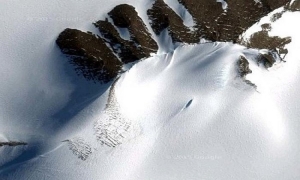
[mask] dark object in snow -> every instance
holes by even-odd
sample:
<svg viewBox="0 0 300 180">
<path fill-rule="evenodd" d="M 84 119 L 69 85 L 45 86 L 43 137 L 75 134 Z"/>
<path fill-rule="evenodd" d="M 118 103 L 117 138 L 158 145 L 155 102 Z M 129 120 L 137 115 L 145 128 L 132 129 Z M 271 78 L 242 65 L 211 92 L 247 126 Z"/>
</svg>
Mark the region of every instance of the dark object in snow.
<svg viewBox="0 0 300 180">
<path fill-rule="evenodd" d="M 276 13 L 273 15 L 272 15 L 271 19 L 270 17 L 271 22 L 274 22 L 281 18 L 284 12 L 285 11 L 281 11 L 281 12 Z"/>
<path fill-rule="evenodd" d="M 3 146 L 23 146 L 28 144 L 24 142 L 8 141 L 10 142 L 0 142 L 0 147 Z"/>
<path fill-rule="evenodd" d="M 193 101 L 193 99 L 189 100 L 189 102 L 185 105 L 184 109 L 188 108 L 192 103 Z"/>
<path fill-rule="evenodd" d="M 243 56 L 240 56 L 240 58 L 237 63 L 238 67 L 238 70 L 240 77 L 245 78 L 246 76 L 247 75 L 251 73 L 252 73 L 252 71 L 249 67 L 249 63 L 247 59 Z"/>
<path fill-rule="evenodd" d="M 244 82 L 250 86 L 251 86 L 255 89 L 257 89 L 257 85 L 253 83 L 249 80 L 245 79 Z"/>
<path fill-rule="evenodd" d="M 266 53 L 259 53 L 258 57 L 257 58 L 258 64 L 260 63 L 264 63 L 262 64 L 266 67 L 264 68 L 269 68 L 273 66 L 273 65 L 276 61 L 276 56 L 277 52 L 275 51 L 269 51 Z"/>
<path fill-rule="evenodd" d="M 270 31 L 272 28 L 270 23 L 264 23 L 266 24 L 262 24 L 261 27 L 263 31 Z"/>
<path fill-rule="evenodd" d="M 246 77 L 247 75 L 252 73 L 252 71 L 249 67 L 249 62 L 244 56 L 240 56 L 240 58 L 237 63 L 238 67 L 238 71 L 239 75 L 245 83 L 251 86 L 255 89 L 257 89 L 257 86 L 249 80 L 246 79 Z"/>
</svg>

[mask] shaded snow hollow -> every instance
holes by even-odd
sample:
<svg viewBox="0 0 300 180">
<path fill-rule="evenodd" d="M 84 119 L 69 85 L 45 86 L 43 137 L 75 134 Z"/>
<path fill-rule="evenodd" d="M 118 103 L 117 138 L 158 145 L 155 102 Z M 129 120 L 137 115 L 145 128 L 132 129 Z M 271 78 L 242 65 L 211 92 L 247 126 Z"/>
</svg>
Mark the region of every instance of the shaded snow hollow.
<svg viewBox="0 0 300 180">
<path fill-rule="evenodd" d="M 76 1 L 73 5 L 65 2 L 49 1 L 47 8 L 36 9 L 41 2 L 32 0 L 26 9 L 18 5 L 17 1 L 7 2 L 1 8 L 9 9 L 9 17 L 1 20 L 4 24 L 0 34 L 1 39 L 4 43 L 0 44 L 1 64 L 0 69 L 2 85 L 0 89 L 1 106 L 0 111 L 0 136 L 2 140 L 20 140 L 28 142 L 28 146 L 14 149 L 0 148 L 0 180 L 33 179 L 73 179 L 142 180 L 188 179 L 192 180 L 207 179 L 299 179 L 300 140 L 299 127 L 300 69 L 298 50 L 300 46 L 299 30 L 296 23 L 300 14 L 287 12 L 281 18 L 272 24 L 271 35 L 292 36 L 292 42 L 288 46 L 289 52 L 286 58 L 287 63 L 279 62 L 267 70 L 262 66 L 258 66 L 254 57 L 258 51 L 229 43 L 207 43 L 195 45 L 179 45 L 173 49 L 162 48 L 160 53 L 138 63 L 120 77 L 110 90 L 107 85 L 95 85 L 78 78 L 67 64 L 65 59 L 54 46 L 56 35 L 66 26 L 76 27 L 89 21 L 98 12 L 106 12 L 116 4 L 125 2 L 120 0 L 112 3 L 106 3 L 107 7 L 97 6 L 98 1 Z M 254 72 L 245 77 L 258 86 L 257 90 L 243 82 L 237 72 L 237 61 L 242 54 L 249 60 L 249 67 Z M 145 9 L 151 5 L 151 1 L 135 1 L 140 16 L 146 22 Z M 80 17 L 77 21 L 57 21 L 67 17 Z M 29 17 L 21 17 L 17 10 L 26 13 Z M 15 37 L 5 36 L 8 32 L 13 33 Z M 169 40 L 168 36 L 164 34 L 160 38 Z M 123 128 L 115 127 L 116 120 Z M 93 31 L 90 26 L 81 28 Z M 161 41 L 159 45 L 165 45 L 169 43 Z M 115 148 L 104 146 L 105 142 Z M 48 17 L 45 21 L 38 17 Z M 25 35 L 32 31 L 32 36 Z M 16 28 L 23 25 L 24 29 Z M 172 7 L 178 7 L 175 3 Z"/>
</svg>

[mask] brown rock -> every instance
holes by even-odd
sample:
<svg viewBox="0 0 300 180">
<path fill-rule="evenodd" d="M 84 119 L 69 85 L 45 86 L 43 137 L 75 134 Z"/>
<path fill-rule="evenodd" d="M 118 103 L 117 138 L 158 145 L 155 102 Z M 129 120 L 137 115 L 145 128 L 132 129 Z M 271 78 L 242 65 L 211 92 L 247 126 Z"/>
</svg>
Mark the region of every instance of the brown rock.
<svg viewBox="0 0 300 180">
<path fill-rule="evenodd" d="M 150 56 L 150 53 L 155 53 L 158 49 L 157 43 L 154 40 L 133 6 L 125 4 L 120 4 L 108 13 L 113 21 L 113 24 L 107 20 L 94 23 L 102 35 L 101 38 L 90 33 L 86 33 L 73 29 L 67 29 L 61 33 L 56 41 L 63 53 L 71 56 L 71 63 L 76 66 L 76 71 L 89 80 L 107 82 L 116 77 L 120 71 L 123 63 L 129 63 Z M 173 42 L 197 43 L 201 37 L 205 38 L 212 41 L 228 41 L 237 42 L 241 34 L 261 18 L 273 10 L 279 7 L 284 6 L 294 9 L 299 9 L 299 0 L 297 0 L 291 5 L 286 5 L 290 0 L 261 0 L 259 3 L 252 0 L 227 0 L 228 7 L 227 11 L 222 9 L 221 3 L 213 2 L 205 0 L 177 0 L 183 4 L 193 17 L 196 24 L 194 32 L 184 25 L 183 20 L 169 7 L 165 4 L 163 0 L 156 0 L 152 8 L 146 11 L 151 21 L 150 24 L 156 35 L 159 35 L 163 30 L 167 28 L 172 38 Z M 287 53 L 287 49 L 284 49 L 284 45 L 292 41 L 290 38 L 269 37 L 267 30 L 272 27 L 263 26 L 263 31 L 254 34 L 249 42 L 240 42 L 252 48 L 265 49 L 275 49 L 280 53 Z M 118 28 L 127 28 L 130 34 L 130 40 L 126 40 L 121 37 L 115 26 Z M 265 62 L 272 64 L 267 57 L 262 57 L 266 60 Z M 109 44 L 110 48 L 105 45 Z M 115 55 L 119 56 L 120 60 Z"/>
<path fill-rule="evenodd" d="M 120 37 L 119 33 L 111 23 L 107 21 L 108 20 L 102 21 L 101 20 L 93 24 L 97 27 L 104 38 L 104 40 L 108 43 L 116 55 L 117 53 L 122 61 L 122 62 L 127 63 L 133 62 L 144 57 L 149 56 L 149 54 L 146 55 L 142 52 L 140 47 L 137 47 L 133 41 L 129 41 L 125 40 Z"/>
<path fill-rule="evenodd" d="M 85 33 L 75 29 L 65 29 L 58 37 L 56 41 L 57 44 L 60 48 L 63 53 L 69 55 L 71 58 L 71 63 L 76 66 L 76 70 L 78 74 L 82 74 L 86 79 L 91 80 L 103 82 L 107 82 L 116 77 L 121 69 L 122 63 L 118 59 L 106 45 L 104 41 L 100 38 L 90 33 Z"/>
<path fill-rule="evenodd" d="M 240 42 L 244 45 L 250 48 L 262 49 L 277 50 L 280 55 L 284 55 L 285 56 L 288 52 L 288 51 L 285 47 L 285 45 L 289 44 L 292 40 L 291 41 L 291 37 L 283 37 L 283 38 L 276 36 L 270 36 L 268 31 L 264 30 L 257 32 L 250 36 L 249 40 L 246 42 Z"/>
<path fill-rule="evenodd" d="M 286 8 L 287 10 L 294 11 L 300 11 L 300 0 L 296 0 L 292 3 L 287 5 Z"/>
<path fill-rule="evenodd" d="M 240 77 L 245 78 L 245 76 L 251 73 L 252 73 L 252 71 L 249 67 L 249 63 L 247 59 L 243 56 L 240 56 L 240 58 L 237 63 L 238 67 L 238 70 Z"/>
<path fill-rule="evenodd" d="M 146 57 L 150 56 L 150 53 L 154 53 L 158 50 L 158 46 L 147 29 L 146 26 L 136 12 L 134 7 L 126 4 L 122 4 L 117 6 L 111 11 L 108 13 L 111 18 L 116 26 L 122 28 L 128 28 L 131 38 L 130 38 L 135 44 L 138 48 L 140 52 L 139 53 L 139 57 Z"/>
<path fill-rule="evenodd" d="M 261 18 L 273 10 L 284 5 L 290 1 L 288 0 L 262 0 L 261 3 L 257 3 L 251 0 L 227 0 L 228 8 L 226 11 L 223 10 L 220 3 L 215 3 L 210 1 L 204 0 L 179 0 L 188 10 L 194 18 L 197 24 L 197 27 L 205 38 L 214 41 L 231 41 L 236 42 L 241 34 Z"/>
<path fill-rule="evenodd" d="M 155 33 L 158 35 L 165 29 L 167 28 L 171 37 L 174 43 L 175 42 L 196 43 L 200 41 L 200 35 L 197 30 L 193 31 L 192 31 L 184 25 L 183 20 L 166 4 L 165 4 L 163 0 L 156 0 L 152 8 L 147 11 L 147 13 L 149 17 L 151 26 Z"/>
</svg>

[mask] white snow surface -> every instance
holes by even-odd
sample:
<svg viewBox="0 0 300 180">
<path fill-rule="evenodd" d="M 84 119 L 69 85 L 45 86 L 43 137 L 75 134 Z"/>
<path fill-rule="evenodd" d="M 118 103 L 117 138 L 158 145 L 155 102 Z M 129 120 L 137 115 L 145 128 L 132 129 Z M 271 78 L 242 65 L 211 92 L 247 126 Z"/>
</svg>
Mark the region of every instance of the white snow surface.
<svg viewBox="0 0 300 180">
<path fill-rule="evenodd" d="M 286 12 L 283 17 L 272 24 L 271 35 L 292 36 L 292 43 L 288 44 L 289 53 L 286 57 L 286 63 L 279 63 L 267 70 L 257 64 L 253 58 L 257 51 L 229 43 L 206 43 L 195 45 L 187 45 L 173 46 L 169 49 L 161 46 L 159 53 L 138 63 L 120 77 L 110 92 L 108 88 L 110 84 L 104 85 L 95 84 L 77 76 L 55 44 L 56 37 L 66 27 L 96 32 L 91 23 L 104 17 L 116 4 L 129 3 L 136 7 L 139 14 L 150 28 L 145 10 L 152 5 L 152 0 L 118 0 L 60 1 L 14 0 L 8 1 L 0 0 L 1 31 L 0 36 L 0 141 L 12 140 L 28 142 L 28 146 L 12 148 L 8 147 L 0 147 L 0 179 L 7 180 L 29 179 L 34 180 L 46 179 L 51 180 L 73 179 L 108 180 L 177 180 L 188 179 L 192 180 L 207 179 L 300 179 L 300 113 L 299 109 L 300 89 L 300 61 L 299 56 L 300 38 L 297 23 L 300 16 L 299 12 Z M 103 121 L 110 133 L 115 132 L 110 120 L 115 115 L 123 122 L 129 123 L 129 128 L 120 145 L 113 148 L 102 145 L 97 139 L 97 129 Z M 246 77 L 258 86 L 257 90 L 243 82 L 237 73 L 237 60 L 241 54 L 248 58 L 253 73 Z M 167 34 L 154 38 L 162 45 L 166 45 Z M 111 112 L 104 111 L 109 94 L 111 98 Z M 261 25 L 256 23 L 250 30 Z"/>
<path fill-rule="evenodd" d="M 223 10 L 227 10 L 228 6 L 227 2 L 224 0 L 217 0 L 218 3 L 219 1 L 222 5 Z"/>
</svg>

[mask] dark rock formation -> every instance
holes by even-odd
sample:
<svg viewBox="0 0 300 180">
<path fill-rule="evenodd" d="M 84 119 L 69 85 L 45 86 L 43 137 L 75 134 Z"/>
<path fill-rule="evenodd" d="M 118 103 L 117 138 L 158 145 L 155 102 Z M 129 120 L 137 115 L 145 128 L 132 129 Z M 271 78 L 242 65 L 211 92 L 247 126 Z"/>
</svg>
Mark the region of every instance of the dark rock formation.
<svg viewBox="0 0 300 180">
<path fill-rule="evenodd" d="M 279 7 L 283 6 L 289 2 L 289 0 L 261 0 L 260 4 L 252 0 L 227 0 L 228 8 L 226 11 L 223 10 L 220 3 L 214 3 L 210 1 L 204 0 L 179 0 L 188 10 L 191 14 L 197 24 L 197 27 L 200 31 L 202 36 L 209 40 L 216 41 L 231 41 L 236 42 L 241 34 L 248 28 L 258 21 L 264 16 L 273 10 Z"/>
<path fill-rule="evenodd" d="M 142 53 L 141 48 L 135 45 L 135 42 L 125 40 L 120 37 L 119 33 L 111 23 L 106 20 L 107 21 L 101 21 L 101 20 L 93 24 L 97 27 L 104 38 L 104 39 L 110 46 L 114 53 L 118 55 L 122 61 L 122 62 L 126 63 L 133 62 L 146 56 Z"/>
<path fill-rule="evenodd" d="M 237 63 L 238 67 L 238 70 L 240 77 L 245 78 L 246 76 L 247 75 L 251 73 L 252 73 L 252 71 L 249 67 L 249 63 L 247 59 L 243 56 L 240 56 L 240 58 Z"/>
<path fill-rule="evenodd" d="M 9 142 L 0 142 L 0 147 L 3 146 L 23 146 L 28 144 L 24 142 L 22 142 L 11 141 Z"/>
<path fill-rule="evenodd" d="M 122 62 L 126 63 L 133 62 L 139 59 L 145 58 L 150 56 L 150 53 L 155 53 L 158 49 L 157 43 L 153 39 L 150 34 L 145 25 L 133 7 L 129 5 L 124 4 L 116 7 L 110 12 L 107 14 L 112 18 L 115 25 L 119 28 L 127 28 L 130 34 L 130 40 L 125 40 L 121 38 L 118 31 L 116 30 L 114 25 L 110 23 L 107 19 L 104 21 L 101 20 L 93 24 L 97 27 L 104 38 L 116 54 L 118 54 Z"/>
<path fill-rule="evenodd" d="M 151 21 L 150 24 L 156 35 L 159 35 L 163 30 L 167 28 L 170 35 L 174 43 L 175 42 L 195 43 L 199 42 L 200 33 L 196 30 L 192 31 L 184 25 L 183 20 L 166 4 L 165 4 L 163 0 L 156 0 L 152 8 L 147 11 L 148 16 Z"/>
<path fill-rule="evenodd" d="M 278 55 L 277 51 L 273 50 L 272 51 L 268 51 L 265 53 L 259 53 L 259 54 L 257 58 L 257 60 L 258 64 L 262 63 L 266 68 L 272 67 L 274 63 L 275 63 L 278 56 L 276 55 Z"/>
<path fill-rule="evenodd" d="M 252 73 L 252 71 L 249 67 L 249 62 L 244 56 L 240 56 L 240 58 L 237 63 L 239 76 L 241 77 L 244 82 L 250 86 L 251 86 L 256 89 L 257 89 L 257 86 L 249 80 L 246 79 L 246 77 L 247 75 Z"/>
<path fill-rule="evenodd" d="M 281 18 L 284 11 L 276 13 L 273 15 L 272 14 L 271 20 L 270 18 L 271 22 L 274 22 Z"/>
<path fill-rule="evenodd" d="M 272 11 L 289 3 L 291 1 L 289 0 L 261 0 L 262 4 L 266 7 L 268 8 Z"/>
<path fill-rule="evenodd" d="M 136 11 L 134 7 L 126 4 L 120 4 L 108 13 L 113 22 L 112 24 L 108 19 L 99 21 L 94 23 L 101 33 L 101 37 L 88 33 L 73 29 L 67 29 L 61 33 L 56 41 L 63 53 L 71 56 L 71 63 L 75 65 L 77 73 L 82 75 L 87 79 L 106 83 L 116 77 L 121 70 L 123 63 L 129 63 L 147 57 L 158 50 L 157 44 Z M 178 0 L 192 15 L 196 25 L 192 30 L 184 25 L 183 20 L 162 0 L 155 0 L 152 8 L 147 11 L 150 20 L 150 24 L 157 36 L 166 28 L 172 38 L 173 42 L 196 43 L 202 38 L 212 41 L 226 41 L 239 42 L 239 36 L 262 17 L 279 7 L 284 6 L 288 9 L 295 10 L 299 9 L 299 0 L 290 5 L 290 0 L 262 0 L 258 1 L 250 0 L 226 0 L 228 7 L 225 11 L 221 4 L 214 1 L 202 0 Z M 281 54 L 286 54 L 288 49 L 284 49 L 284 45 L 290 42 L 291 38 L 270 37 L 267 32 L 271 27 L 264 25 L 262 32 L 254 33 L 249 42 L 241 42 L 251 48 L 268 49 L 275 49 Z M 126 28 L 130 35 L 130 39 L 125 40 L 119 34 L 118 29 Z M 274 17 L 275 20 L 279 17 Z"/>
<path fill-rule="evenodd" d="M 115 7 L 112 11 L 108 13 L 109 15 L 112 19 L 115 25 L 120 28 L 127 28 L 129 32 L 131 37 L 130 38 L 135 44 L 139 49 L 139 56 L 147 57 L 150 56 L 150 53 L 155 53 L 158 49 L 157 43 L 156 43 L 147 29 L 146 26 L 136 12 L 134 7 L 126 4 L 122 4 Z"/>
<path fill-rule="evenodd" d="M 250 39 L 246 42 L 242 42 L 240 43 L 250 48 L 263 49 L 275 50 L 279 54 L 285 56 L 288 52 L 288 51 L 285 47 L 285 45 L 289 44 L 292 41 L 290 37 L 286 37 L 282 38 L 277 36 L 270 36 L 268 30 L 272 28 L 270 26 L 266 27 L 268 25 L 264 24 L 262 26 L 262 31 L 259 31 L 251 35 Z"/>
<path fill-rule="evenodd" d="M 271 31 L 272 27 L 271 24 L 267 23 L 263 24 L 262 23 L 261 27 L 263 31 Z"/>
<path fill-rule="evenodd" d="M 115 25 L 111 24 L 107 19 L 104 21 L 99 21 L 93 24 L 99 29 L 102 37 L 96 36 L 90 33 L 86 33 L 75 29 L 66 29 L 60 34 L 56 42 L 63 53 L 70 56 L 72 65 L 75 65 L 77 73 L 82 75 L 89 80 L 99 81 L 105 83 L 115 78 L 121 70 L 123 63 L 129 63 L 150 56 L 150 53 L 155 53 L 158 49 L 157 43 L 153 39 L 150 34 L 145 25 L 133 7 L 129 5 L 124 4 L 116 7 L 110 12 L 108 13 L 114 22 Z M 121 38 L 115 26 L 117 27 L 122 28 L 127 28 L 130 34 L 130 40 L 125 40 Z M 118 55 L 122 62 L 121 63 L 116 55 Z M 110 48 L 106 45 L 109 44 Z"/>
<path fill-rule="evenodd" d="M 122 63 L 118 59 L 106 45 L 104 41 L 100 38 L 90 33 L 85 33 L 75 29 L 65 29 L 59 36 L 56 41 L 57 45 L 58 45 L 63 53 L 69 55 L 71 58 L 71 62 L 76 68 L 77 73 L 83 75 L 86 79 L 91 80 L 103 82 L 107 82 L 116 77 L 121 69 Z"/>
<path fill-rule="evenodd" d="M 294 2 L 286 6 L 285 5 L 286 10 L 293 11 L 300 11 L 300 0 L 295 0 Z"/>
</svg>

